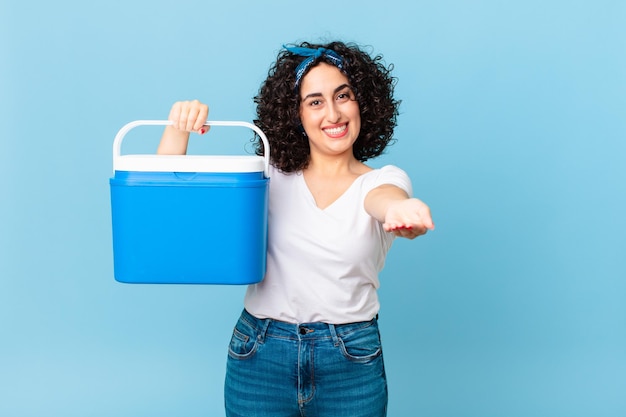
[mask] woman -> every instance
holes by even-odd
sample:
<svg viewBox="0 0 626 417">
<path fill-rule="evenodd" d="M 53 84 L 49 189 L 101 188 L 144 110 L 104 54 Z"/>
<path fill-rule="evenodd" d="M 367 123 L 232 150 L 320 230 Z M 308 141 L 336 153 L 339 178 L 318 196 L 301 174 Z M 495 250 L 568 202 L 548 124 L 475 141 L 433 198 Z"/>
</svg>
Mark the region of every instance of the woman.
<svg viewBox="0 0 626 417">
<path fill-rule="evenodd" d="M 380 417 L 386 415 L 387 387 L 377 320 L 379 305 L 376 291 L 379 286 L 378 275 L 394 237 L 415 238 L 434 228 L 429 208 L 419 200 L 411 197 L 411 183 L 405 172 L 394 166 L 372 169 L 363 162 L 380 155 L 391 140 L 399 104 L 393 97 L 395 81 L 379 55 L 373 58 L 354 45 L 335 42 L 325 45 L 303 44 L 282 50 L 255 98 L 257 106 L 257 124 L 269 139 L 271 151 L 267 268 L 263 282 L 248 287 L 241 316 L 235 327 L 229 348 L 225 388 L 226 415 L 231 417 L 272 416 Z M 208 106 L 197 101 L 174 103 L 169 116 L 173 124 L 165 129 L 158 151 L 165 154 L 185 154 L 190 132 L 206 133 Z M 263 153 L 262 144 L 257 140 L 257 153 Z"/>
</svg>

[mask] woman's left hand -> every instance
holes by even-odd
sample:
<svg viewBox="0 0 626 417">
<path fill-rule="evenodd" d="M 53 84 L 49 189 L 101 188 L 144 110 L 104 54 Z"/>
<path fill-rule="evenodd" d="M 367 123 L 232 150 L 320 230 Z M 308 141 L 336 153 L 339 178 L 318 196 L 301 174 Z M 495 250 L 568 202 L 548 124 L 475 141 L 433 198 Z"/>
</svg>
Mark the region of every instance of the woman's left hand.
<svg viewBox="0 0 626 417">
<path fill-rule="evenodd" d="M 383 225 L 384 230 L 392 233 L 397 236 L 412 239 L 424 234 L 429 230 L 434 230 L 434 226 L 429 207 L 419 199 L 415 198 L 410 198 L 391 202 L 388 207 Z"/>
</svg>

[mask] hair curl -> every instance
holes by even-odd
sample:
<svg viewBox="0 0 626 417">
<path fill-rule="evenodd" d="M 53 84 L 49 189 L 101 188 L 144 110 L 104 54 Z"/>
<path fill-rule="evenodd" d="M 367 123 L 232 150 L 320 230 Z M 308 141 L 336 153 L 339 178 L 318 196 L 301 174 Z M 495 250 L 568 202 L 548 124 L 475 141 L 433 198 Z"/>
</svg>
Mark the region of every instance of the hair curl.
<svg viewBox="0 0 626 417">
<path fill-rule="evenodd" d="M 322 45 L 303 42 L 298 46 L 316 49 L 320 47 L 333 50 L 343 57 L 345 64 L 345 72 L 354 90 L 361 117 L 361 127 L 359 135 L 353 147 L 353 152 L 356 159 L 363 162 L 382 154 L 386 147 L 393 139 L 393 132 L 397 123 L 398 109 L 400 102 L 393 97 L 396 78 L 391 76 L 393 65 L 385 66 L 380 55 L 372 57 L 355 45 L 337 42 Z M 283 49 L 270 69 L 267 78 L 261 86 L 254 100 L 257 106 L 257 118 L 253 121 L 267 136 L 270 144 L 271 152 L 270 158 L 272 165 L 284 172 L 293 172 L 306 168 L 309 162 L 310 154 L 309 142 L 303 134 L 299 113 L 300 103 L 300 94 L 295 88 L 295 69 L 305 58 L 291 53 Z M 255 149 L 257 155 L 263 155 L 263 145 L 257 137 Z M 332 63 L 322 54 L 309 69 L 323 62 Z"/>
</svg>

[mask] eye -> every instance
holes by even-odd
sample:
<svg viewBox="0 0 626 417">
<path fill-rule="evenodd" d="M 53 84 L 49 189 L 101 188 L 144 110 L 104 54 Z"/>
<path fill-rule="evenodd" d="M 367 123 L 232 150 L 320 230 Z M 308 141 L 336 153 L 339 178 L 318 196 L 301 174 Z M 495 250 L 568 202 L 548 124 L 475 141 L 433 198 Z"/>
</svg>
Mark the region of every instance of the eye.
<svg viewBox="0 0 626 417">
<path fill-rule="evenodd" d="M 306 101 L 306 105 L 309 107 L 319 107 L 323 105 L 323 101 L 320 99 L 310 99 Z"/>
<path fill-rule="evenodd" d="M 337 101 L 341 102 L 345 102 L 350 100 L 354 100 L 354 95 L 351 89 L 345 89 L 337 94 L 336 99 Z"/>
</svg>

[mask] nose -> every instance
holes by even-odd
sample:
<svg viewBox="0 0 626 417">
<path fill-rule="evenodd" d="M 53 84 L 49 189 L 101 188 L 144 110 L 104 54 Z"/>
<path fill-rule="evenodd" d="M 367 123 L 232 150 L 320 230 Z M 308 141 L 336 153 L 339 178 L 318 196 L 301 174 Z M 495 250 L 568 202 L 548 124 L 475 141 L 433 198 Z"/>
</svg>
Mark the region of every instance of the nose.
<svg viewBox="0 0 626 417">
<path fill-rule="evenodd" d="M 327 112 L 326 117 L 328 122 L 331 123 L 336 123 L 340 121 L 341 115 L 340 109 L 339 109 L 337 104 L 333 101 L 331 101 L 327 107 Z"/>
</svg>

